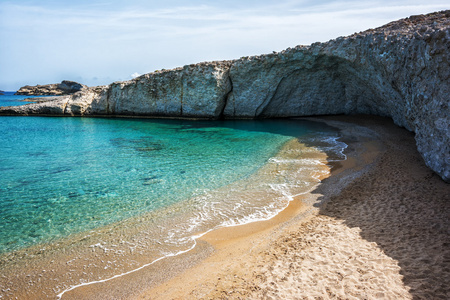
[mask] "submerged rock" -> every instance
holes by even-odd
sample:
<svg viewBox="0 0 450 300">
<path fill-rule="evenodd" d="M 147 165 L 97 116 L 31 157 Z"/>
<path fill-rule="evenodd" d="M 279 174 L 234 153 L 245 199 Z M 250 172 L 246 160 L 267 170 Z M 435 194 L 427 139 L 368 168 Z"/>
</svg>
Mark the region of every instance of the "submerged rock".
<svg viewBox="0 0 450 300">
<path fill-rule="evenodd" d="M 396 124 L 415 132 L 418 149 L 428 166 L 436 172 L 446 181 L 450 181 L 450 112 L 449 108 L 450 82 L 449 50 L 450 46 L 450 11 L 443 11 L 424 15 L 414 16 L 390 23 L 384 26 L 326 42 L 292 48 L 276 53 L 241 58 L 237 60 L 199 63 L 179 68 L 150 73 L 131 80 L 87 89 L 55 101 L 16 107 L 0 108 L 0 114 L 120 115 L 141 115 L 146 116 L 220 118 L 255 118 L 290 117 L 337 114 L 371 114 L 391 117 Z"/>
<path fill-rule="evenodd" d="M 60 83 L 56 84 L 41 85 L 31 86 L 28 85 L 20 88 L 14 95 L 65 95 L 72 94 L 87 88 L 87 86 L 76 82 L 65 80 Z"/>
</svg>

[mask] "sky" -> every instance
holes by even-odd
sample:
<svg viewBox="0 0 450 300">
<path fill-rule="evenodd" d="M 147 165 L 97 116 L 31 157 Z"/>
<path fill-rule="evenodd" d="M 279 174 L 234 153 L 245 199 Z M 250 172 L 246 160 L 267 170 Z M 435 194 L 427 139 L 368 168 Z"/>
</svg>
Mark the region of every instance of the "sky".
<svg viewBox="0 0 450 300">
<path fill-rule="evenodd" d="M 383 25 L 391 21 L 417 14 L 423 14 L 450 8 L 448 0 L 378 0 L 373 1 L 335 0 L 230 0 L 226 1 L 196 0 L 185 1 L 177 0 L 102 0 L 59 0 L 19 1 L 0 0 L 0 90 L 13 91 L 25 85 L 57 83 L 63 80 L 72 80 L 91 86 L 101 85 L 123 80 L 128 80 L 142 74 L 204 61 L 235 59 L 243 56 L 256 55 L 278 51 L 291 47 L 325 41 Z"/>
</svg>

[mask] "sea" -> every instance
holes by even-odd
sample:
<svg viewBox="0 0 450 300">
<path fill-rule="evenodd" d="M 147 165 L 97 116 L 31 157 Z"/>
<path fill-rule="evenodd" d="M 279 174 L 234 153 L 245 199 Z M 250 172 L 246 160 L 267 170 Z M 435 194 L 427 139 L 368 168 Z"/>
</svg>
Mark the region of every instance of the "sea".
<svg viewBox="0 0 450 300">
<path fill-rule="evenodd" d="M 74 257 L 82 258 L 85 253 L 97 251 L 118 258 L 90 264 L 84 263 L 70 268 L 71 276 L 58 278 L 58 286 L 49 286 L 47 293 L 60 294 L 75 287 L 129 273 L 164 258 L 186 252 L 194 248 L 199 237 L 219 227 L 235 226 L 271 218 L 287 207 L 294 197 L 312 191 L 329 172 L 328 162 L 345 159 L 343 152 L 346 145 L 339 140 L 339 130 L 323 123 L 298 119 L 250 120 L 174 120 L 164 119 L 14 116 L 0 116 L 0 271 L 7 273 L 23 267 L 25 259 L 31 255 L 46 265 L 49 253 L 65 253 L 69 248 L 77 253 Z M 24 105 L 29 96 L 16 96 L 12 91 L 0 96 L 0 106 Z"/>
</svg>

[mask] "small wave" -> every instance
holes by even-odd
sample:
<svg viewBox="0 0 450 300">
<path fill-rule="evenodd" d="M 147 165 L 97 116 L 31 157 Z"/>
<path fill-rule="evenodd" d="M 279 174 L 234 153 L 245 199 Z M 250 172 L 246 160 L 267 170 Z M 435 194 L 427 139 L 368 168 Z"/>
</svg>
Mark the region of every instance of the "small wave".
<svg viewBox="0 0 450 300">
<path fill-rule="evenodd" d="M 158 230 L 148 233 L 157 245 L 161 245 L 160 257 L 129 271 L 104 279 L 85 282 L 69 287 L 57 295 L 59 299 L 66 293 L 79 287 L 104 282 L 133 273 L 166 258 L 186 253 L 195 248 L 198 239 L 210 232 L 219 228 L 232 227 L 271 219 L 287 208 L 290 202 L 296 197 L 311 192 L 329 172 L 329 168 L 325 167 L 328 162 L 347 159 L 344 153 L 347 145 L 339 140 L 339 136 L 320 136 L 307 139 L 308 144 L 317 142 L 315 147 L 307 147 L 296 139 L 289 141 L 277 155 L 269 159 L 265 165 L 252 175 L 245 179 L 233 183 L 219 189 L 204 191 L 197 196 L 173 207 L 171 213 L 178 213 L 172 223 L 161 224 L 157 226 Z M 162 245 L 170 245 L 180 250 L 174 251 Z"/>
</svg>

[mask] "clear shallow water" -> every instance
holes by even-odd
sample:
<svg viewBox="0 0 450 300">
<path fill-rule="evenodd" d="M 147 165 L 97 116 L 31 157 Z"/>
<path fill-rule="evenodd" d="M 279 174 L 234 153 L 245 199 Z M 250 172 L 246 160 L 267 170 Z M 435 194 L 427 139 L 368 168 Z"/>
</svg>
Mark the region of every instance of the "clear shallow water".
<svg viewBox="0 0 450 300">
<path fill-rule="evenodd" d="M 212 196 L 212 191 L 249 177 L 265 164 L 284 144 L 295 136 L 310 133 L 318 129 L 318 123 L 307 124 L 297 121 L 222 121 L 218 122 L 165 120 L 23 117 L 0 117 L 0 252 L 6 252 L 37 244 L 56 240 L 74 233 L 85 231 L 160 209 L 194 198 L 200 201 L 202 195 Z M 187 226 L 200 222 L 197 215 Z M 221 209 L 228 209 L 231 204 Z"/>
</svg>

